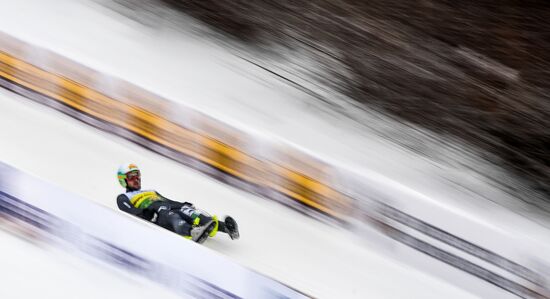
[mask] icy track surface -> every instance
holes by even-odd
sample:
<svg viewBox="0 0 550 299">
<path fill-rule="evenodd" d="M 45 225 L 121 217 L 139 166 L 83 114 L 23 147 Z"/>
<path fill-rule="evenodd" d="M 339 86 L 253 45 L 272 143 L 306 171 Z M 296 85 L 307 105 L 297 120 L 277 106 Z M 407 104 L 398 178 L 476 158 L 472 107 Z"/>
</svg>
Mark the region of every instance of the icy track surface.
<svg viewBox="0 0 550 299">
<path fill-rule="evenodd" d="M 198 207 L 217 214 L 227 213 L 235 217 L 239 222 L 242 238 L 237 241 L 232 241 L 222 234 L 204 245 L 253 269 L 318 298 L 471 298 L 471 294 L 421 272 L 378 255 L 357 243 L 357 238 L 344 231 L 320 223 L 293 211 L 281 205 L 249 194 L 219 183 L 210 178 L 122 139 L 102 132 L 81 123 L 67 116 L 0 88 L 0 111 L 4 112 L 0 120 L 0 159 L 13 166 L 106 206 L 117 209 L 115 198 L 122 190 L 116 180 L 116 170 L 119 163 L 132 160 L 142 168 L 144 188 L 152 187 L 171 199 L 194 202 Z M 35 249 L 23 249 L 31 256 L 27 259 L 45 259 L 43 267 L 53 270 L 66 267 L 49 261 L 51 257 L 40 258 L 41 252 Z M 30 268 L 20 265 L 18 271 L 8 270 L 12 259 L 3 259 L 0 267 L 3 279 L 16 279 L 14 274 Z M 2 292 L 19 292 L 20 284 L 3 284 Z M 6 242 L 2 239 L 2 250 L 18 251 L 13 242 Z M 120 217 L 131 217 L 121 212 Z M 50 283 L 59 283 L 53 277 Z"/>
</svg>

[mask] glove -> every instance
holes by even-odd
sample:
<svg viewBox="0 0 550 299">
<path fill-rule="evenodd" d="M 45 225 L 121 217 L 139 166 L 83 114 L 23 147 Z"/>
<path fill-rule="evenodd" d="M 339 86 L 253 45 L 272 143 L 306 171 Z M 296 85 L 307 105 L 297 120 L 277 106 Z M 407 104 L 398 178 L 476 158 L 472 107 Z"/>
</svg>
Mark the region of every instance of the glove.
<svg viewBox="0 0 550 299">
<path fill-rule="evenodd" d="M 149 206 L 145 209 L 149 210 L 154 211 L 152 212 L 158 213 L 164 210 L 170 210 L 171 208 L 170 204 L 165 202 L 159 201 L 155 201 L 157 202 L 154 202 Z"/>
<path fill-rule="evenodd" d="M 169 207 L 162 205 L 164 206 L 161 206 L 156 209 L 155 210 L 155 211 L 158 215 L 161 211 L 165 210 L 169 210 Z"/>
<path fill-rule="evenodd" d="M 154 223 L 156 223 L 156 222 L 158 219 L 159 214 L 163 211 L 168 211 L 170 210 L 170 206 L 165 203 L 158 202 L 155 202 L 146 208 L 145 210 L 152 212 L 152 217 L 150 221 Z"/>
<path fill-rule="evenodd" d="M 185 207 L 195 209 L 195 208 L 194 204 L 193 204 L 189 202 L 184 202 L 183 205 L 182 209 Z"/>
</svg>

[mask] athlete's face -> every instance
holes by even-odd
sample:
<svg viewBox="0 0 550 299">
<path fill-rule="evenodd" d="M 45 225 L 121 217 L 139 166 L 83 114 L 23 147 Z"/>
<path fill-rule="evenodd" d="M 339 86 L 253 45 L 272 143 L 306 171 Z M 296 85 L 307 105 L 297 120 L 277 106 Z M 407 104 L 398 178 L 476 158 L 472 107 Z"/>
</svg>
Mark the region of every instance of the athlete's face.
<svg viewBox="0 0 550 299">
<path fill-rule="evenodd" d="M 129 189 L 134 190 L 139 190 L 141 187 L 141 183 L 140 172 L 138 171 L 131 171 L 133 172 L 129 172 L 126 176 L 127 186 L 128 184 Z"/>
</svg>

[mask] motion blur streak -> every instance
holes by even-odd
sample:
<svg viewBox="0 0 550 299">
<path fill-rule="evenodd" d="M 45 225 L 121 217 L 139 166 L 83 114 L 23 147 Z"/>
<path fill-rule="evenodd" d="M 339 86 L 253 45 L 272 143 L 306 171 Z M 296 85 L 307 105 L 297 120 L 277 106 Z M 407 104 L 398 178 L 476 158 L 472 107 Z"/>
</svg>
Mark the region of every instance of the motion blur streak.
<svg viewBox="0 0 550 299">
<path fill-rule="evenodd" d="M 389 298 L 401 298 L 408 296 L 430 298 L 469 298 L 474 296 L 454 286 L 380 255 L 358 243 L 354 236 L 343 230 L 323 224 L 278 204 L 243 192 L 216 182 L 189 169 L 117 137 L 103 134 L 64 115 L 2 90 L 0 104 L 6 116 L 0 119 L 0 126 L 17 130 L 2 130 L 0 138 L 4 141 L 0 151 L 3 161 L 89 199 L 116 209 L 115 197 L 120 191 L 114 174 L 119 161 L 140 161 L 144 185 L 157 187 L 164 195 L 175 199 L 190 200 L 209 211 L 224 211 L 238 219 L 242 237 L 238 242 L 213 239 L 204 245 L 224 254 L 243 264 L 317 298 L 333 298 L 339 296 L 350 298 L 364 298 L 369 296 Z M 86 165 L 85 176 L 74 174 L 74 165 Z M 500 294 L 497 290 L 489 289 L 489 294 Z"/>
</svg>

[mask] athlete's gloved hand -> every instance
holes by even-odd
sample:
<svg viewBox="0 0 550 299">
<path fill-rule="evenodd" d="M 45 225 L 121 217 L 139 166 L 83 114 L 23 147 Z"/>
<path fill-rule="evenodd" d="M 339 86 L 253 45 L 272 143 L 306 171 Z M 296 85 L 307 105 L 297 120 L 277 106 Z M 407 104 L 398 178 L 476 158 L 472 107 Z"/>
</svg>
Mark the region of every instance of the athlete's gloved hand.
<svg viewBox="0 0 550 299">
<path fill-rule="evenodd" d="M 185 208 L 190 208 L 195 209 L 195 208 L 194 204 L 193 204 L 189 202 L 184 202 L 183 205 L 182 209 Z"/>
<path fill-rule="evenodd" d="M 169 210 L 169 208 L 165 206 L 161 206 L 154 211 L 158 214 L 162 211 L 165 210 Z"/>
<path fill-rule="evenodd" d="M 157 214 L 164 210 L 170 210 L 170 208 L 171 208 L 169 204 L 161 202 L 155 202 L 145 209 L 155 212 Z"/>
<path fill-rule="evenodd" d="M 156 223 L 157 219 L 158 219 L 159 215 L 162 211 L 169 211 L 170 209 L 170 207 L 166 205 L 162 204 L 151 204 L 150 206 L 145 209 L 153 212 L 153 218 L 152 216 L 151 222 Z"/>
</svg>

